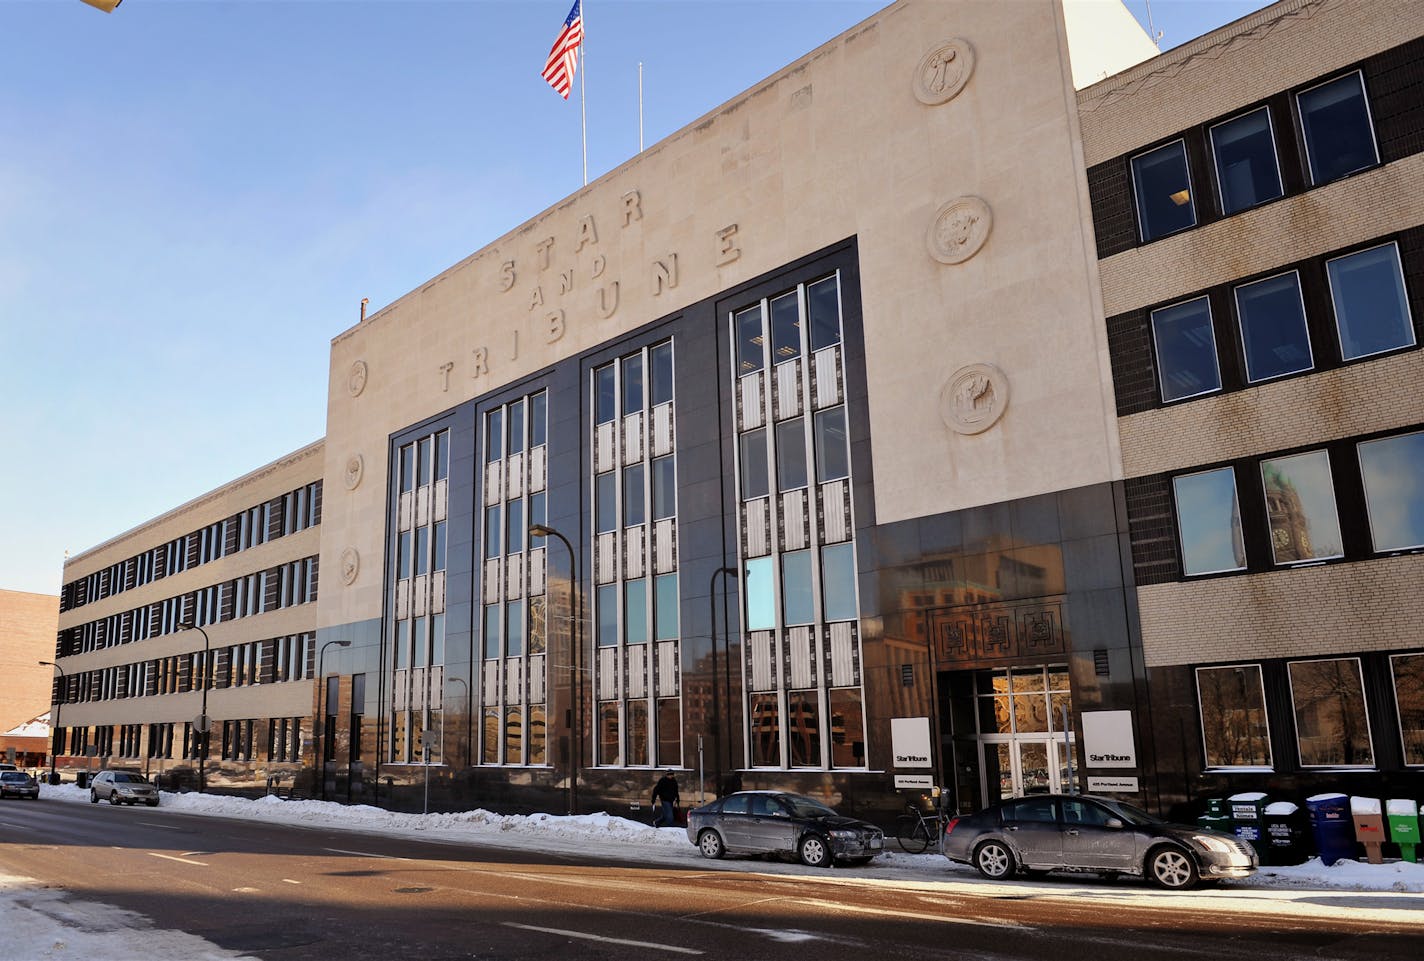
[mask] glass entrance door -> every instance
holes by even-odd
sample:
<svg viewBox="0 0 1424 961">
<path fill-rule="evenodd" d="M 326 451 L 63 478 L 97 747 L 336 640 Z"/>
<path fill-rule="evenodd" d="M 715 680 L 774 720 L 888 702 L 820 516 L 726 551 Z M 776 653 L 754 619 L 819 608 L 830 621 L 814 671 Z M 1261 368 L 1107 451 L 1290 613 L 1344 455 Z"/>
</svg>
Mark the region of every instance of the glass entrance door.
<svg viewBox="0 0 1424 961">
<path fill-rule="evenodd" d="M 982 790 L 987 804 L 1009 797 L 1062 792 L 1069 786 L 1069 752 L 1077 752 L 1070 725 L 1066 744 L 1064 737 L 1064 712 L 1072 713 L 1066 664 L 977 672 L 975 681 Z"/>
</svg>

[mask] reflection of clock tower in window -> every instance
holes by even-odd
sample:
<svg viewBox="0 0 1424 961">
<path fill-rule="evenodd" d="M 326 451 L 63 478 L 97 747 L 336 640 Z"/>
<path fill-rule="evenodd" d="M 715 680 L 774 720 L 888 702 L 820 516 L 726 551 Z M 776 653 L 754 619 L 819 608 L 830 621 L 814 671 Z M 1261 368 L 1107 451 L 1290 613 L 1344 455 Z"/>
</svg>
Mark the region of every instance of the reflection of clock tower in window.
<svg viewBox="0 0 1424 961">
<path fill-rule="evenodd" d="M 1276 562 L 1285 562 L 1309 559 L 1314 556 L 1310 538 L 1309 523 L 1299 495 L 1292 482 L 1273 469 L 1268 467 L 1264 472 L 1267 507 Z"/>
</svg>

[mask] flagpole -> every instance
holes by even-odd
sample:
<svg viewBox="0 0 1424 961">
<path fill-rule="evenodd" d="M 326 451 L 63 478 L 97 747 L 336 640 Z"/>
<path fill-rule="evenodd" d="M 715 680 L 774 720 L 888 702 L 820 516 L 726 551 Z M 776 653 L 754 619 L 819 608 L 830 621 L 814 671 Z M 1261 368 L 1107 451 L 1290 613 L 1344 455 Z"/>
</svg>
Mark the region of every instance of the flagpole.
<svg viewBox="0 0 1424 961">
<path fill-rule="evenodd" d="M 639 153 L 643 152 L 644 148 L 643 100 L 643 64 L 640 60 L 638 67 L 638 99 L 639 121 Z"/>
<path fill-rule="evenodd" d="M 582 39 L 580 43 L 584 60 L 583 69 L 579 70 L 582 134 L 583 174 L 583 183 L 586 187 L 588 183 L 586 98 L 587 39 L 586 0 L 582 0 L 580 8 Z"/>
</svg>

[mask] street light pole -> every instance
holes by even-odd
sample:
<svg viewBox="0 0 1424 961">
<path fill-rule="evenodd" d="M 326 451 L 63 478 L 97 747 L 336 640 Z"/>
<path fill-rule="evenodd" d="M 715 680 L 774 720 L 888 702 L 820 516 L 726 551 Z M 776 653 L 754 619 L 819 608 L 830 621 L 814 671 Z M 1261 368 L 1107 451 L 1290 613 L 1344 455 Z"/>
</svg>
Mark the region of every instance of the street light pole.
<svg viewBox="0 0 1424 961">
<path fill-rule="evenodd" d="M 317 724 L 317 755 L 315 759 L 317 775 L 320 780 L 320 799 L 326 800 L 325 756 L 326 745 L 330 743 L 331 734 L 326 729 L 327 709 L 329 705 L 326 690 L 326 678 L 324 672 L 324 656 L 326 649 L 332 646 L 349 647 L 352 641 L 339 639 L 329 641 L 323 644 L 319 652 L 318 665 L 318 700 L 319 720 Z"/>
<path fill-rule="evenodd" d="M 571 816 L 578 811 L 578 779 L 582 756 L 582 720 L 580 691 L 582 683 L 581 645 L 579 638 L 580 612 L 575 610 L 575 600 L 578 581 L 578 561 L 571 542 L 561 532 L 542 524 L 530 525 L 528 531 L 531 536 L 542 537 L 554 536 L 562 542 L 569 554 L 571 571 L 569 585 L 570 621 L 570 642 L 572 659 L 571 700 L 573 715 L 573 767 L 570 778 L 568 812 Z M 548 565 L 546 560 L 546 585 Z"/>
<path fill-rule="evenodd" d="M 204 638 L 204 651 L 202 663 L 201 706 L 198 724 L 202 738 L 202 746 L 200 755 L 199 782 L 199 793 L 205 793 L 205 765 L 209 750 L 211 722 L 207 710 L 207 695 L 211 677 L 210 660 L 210 638 L 202 627 L 190 622 L 185 622 L 178 625 L 179 631 L 193 629 L 198 630 Z"/>
<path fill-rule="evenodd" d="M 55 748 L 56 736 L 60 728 L 58 723 L 61 698 L 66 694 L 65 685 L 62 683 L 59 694 L 54 703 L 54 713 L 51 726 L 51 743 L 50 747 L 51 761 L 50 783 L 54 784 L 56 780 L 56 770 L 57 752 Z M 65 680 L 66 675 L 63 669 L 53 662 L 41 660 L 37 662 L 41 666 L 52 666 L 59 672 L 61 683 Z"/>
<path fill-rule="evenodd" d="M 739 570 L 731 567 L 721 567 L 712 573 L 709 583 L 709 624 L 712 642 L 712 680 L 714 737 L 714 760 L 716 783 L 716 792 L 720 796 L 723 776 L 722 721 L 718 684 L 719 680 L 718 657 L 720 643 L 717 629 L 716 608 L 716 583 L 719 576 L 739 577 Z M 730 689 L 727 693 L 728 700 L 727 711 L 731 715 Z M 728 750 L 728 767 L 732 766 Z"/>
</svg>

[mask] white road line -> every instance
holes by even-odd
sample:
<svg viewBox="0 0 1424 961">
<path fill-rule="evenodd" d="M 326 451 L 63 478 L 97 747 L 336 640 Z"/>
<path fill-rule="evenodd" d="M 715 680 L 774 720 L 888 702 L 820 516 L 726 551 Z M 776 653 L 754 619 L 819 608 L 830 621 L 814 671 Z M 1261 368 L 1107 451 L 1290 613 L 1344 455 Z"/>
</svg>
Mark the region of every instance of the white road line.
<svg viewBox="0 0 1424 961">
<path fill-rule="evenodd" d="M 285 878 L 280 879 L 285 883 L 296 885 L 300 885 L 302 882 L 292 879 Z"/>
<path fill-rule="evenodd" d="M 521 924 L 512 922 L 503 922 L 504 926 L 526 930 L 565 936 L 575 938 L 606 943 L 659 950 L 675 953 L 694 955 L 703 955 L 704 951 L 657 943 L 606 937 L 583 932 Z"/>
<path fill-rule="evenodd" d="M 167 824 L 162 824 L 151 822 L 141 822 L 136 822 L 136 823 L 163 829 L 172 830 L 183 830 L 178 826 Z"/>
<path fill-rule="evenodd" d="M 174 856 L 153 852 L 146 852 L 151 856 L 191 865 L 200 866 L 209 866 L 208 862 L 202 862 Z"/>
<path fill-rule="evenodd" d="M 1001 919 L 969 918 L 919 912 L 881 909 L 810 898 L 785 898 L 784 902 L 824 908 L 836 913 L 850 913 L 965 925 L 1023 929 L 1029 926 L 1019 922 Z"/>
<path fill-rule="evenodd" d="M 342 849 L 326 848 L 324 850 L 331 852 L 356 856 L 383 859 L 388 859 L 402 861 L 408 861 L 412 859 L 401 857 Z"/>
</svg>

